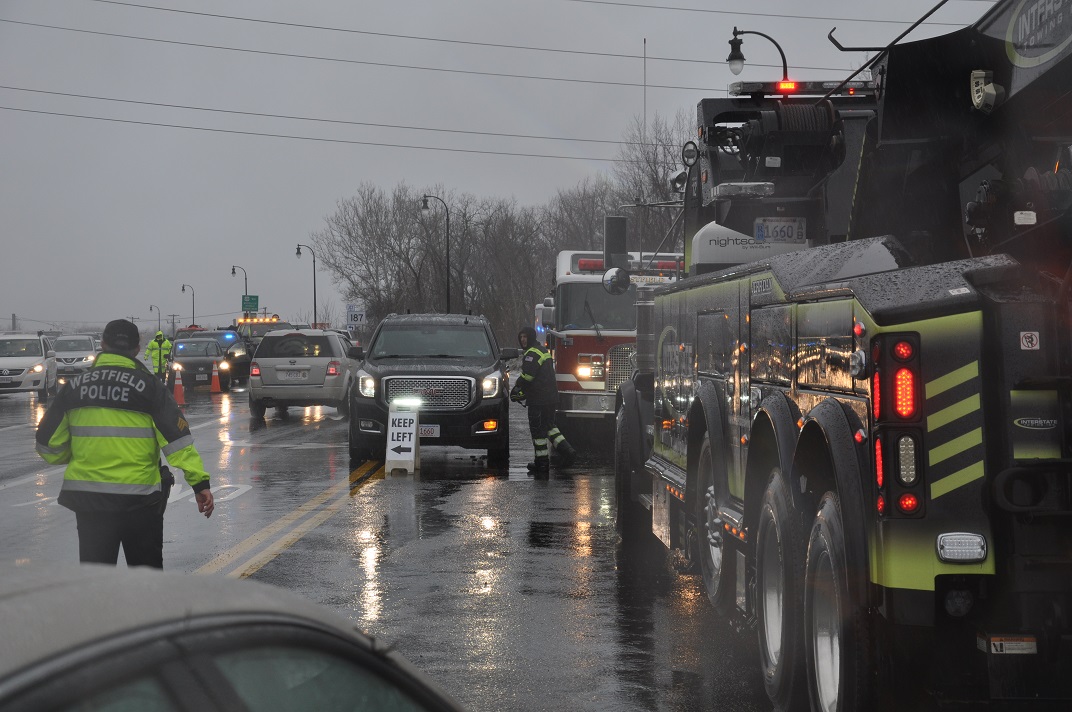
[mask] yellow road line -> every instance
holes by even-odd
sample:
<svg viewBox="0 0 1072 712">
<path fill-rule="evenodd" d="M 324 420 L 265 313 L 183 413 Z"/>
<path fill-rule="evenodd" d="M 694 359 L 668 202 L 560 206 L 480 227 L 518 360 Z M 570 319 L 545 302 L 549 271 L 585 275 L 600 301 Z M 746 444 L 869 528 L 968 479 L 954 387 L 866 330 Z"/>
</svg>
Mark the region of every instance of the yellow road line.
<svg viewBox="0 0 1072 712">
<path fill-rule="evenodd" d="M 215 573 L 225 568 L 250 551 L 260 546 L 264 542 L 320 507 L 326 501 L 340 492 L 348 492 L 354 481 L 365 476 L 380 463 L 368 461 L 351 473 L 347 481 L 341 482 L 321 492 L 310 500 L 278 520 L 258 531 L 240 543 L 224 552 L 208 563 L 196 569 L 194 573 Z"/>
</svg>

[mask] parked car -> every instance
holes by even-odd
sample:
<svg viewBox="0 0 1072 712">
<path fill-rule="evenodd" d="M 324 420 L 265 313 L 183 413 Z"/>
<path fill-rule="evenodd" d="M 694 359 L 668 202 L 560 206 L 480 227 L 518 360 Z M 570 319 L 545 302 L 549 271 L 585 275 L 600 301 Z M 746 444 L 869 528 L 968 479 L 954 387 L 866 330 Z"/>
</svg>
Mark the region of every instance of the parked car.
<svg viewBox="0 0 1072 712">
<path fill-rule="evenodd" d="M 3 565 L 0 569 L 0 685 L 0 711 L 31 712 L 42 710 L 191 710 L 221 712 L 231 710 L 287 712 L 322 710 L 425 712 L 462 712 L 462 706 L 390 647 L 358 631 L 346 617 L 268 584 L 222 577 L 95 565 L 52 567 Z"/>
<path fill-rule="evenodd" d="M 351 354 L 357 359 L 363 359 L 358 371 L 358 386 L 351 395 L 349 438 L 349 452 L 352 459 L 383 458 L 386 451 L 387 423 L 390 403 L 397 398 L 419 398 L 418 434 L 423 445 L 452 445 L 488 451 L 489 464 L 504 466 L 509 459 L 509 375 L 504 361 L 519 356 L 516 348 L 499 348 L 490 324 L 485 317 L 454 314 L 392 314 L 382 320 L 371 337 L 367 354 L 359 347 L 353 347 Z"/>
<path fill-rule="evenodd" d="M 332 405 L 345 415 L 349 413 L 349 394 L 356 379 L 356 368 L 346 352 L 350 344 L 336 333 L 317 329 L 271 331 L 265 335 L 258 346 L 251 363 L 248 387 L 250 415 L 256 418 L 262 417 L 269 406 L 284 409 L 291 406 Z"/>
<path fill-rule="evenodd" d="M 46 400 L 55 393 L 58 386 L 58 372 L 54 347 L 50 337 L 43 334 L 10 332 L 0 335 L 0 393 L 35 392 L 41 400 Z"/>
<path fill-rule="evenodd" d="M 230 372 L 231 367 L 227 356 L 216 340 L 211 338 L 191 338 L 178 340 L 173 343 L 169 361 L 167 383 L 170 387 L 174 386 L 177 372 L 181 372 L 184 390 L 202 386 L 211 386 L 211 377 L 214 363 L 216 365 L 221 390 L 229 390 L 231 381 Z"/>
<path fill-rule="evenodd" d="M 252 357 L 252 349 L 237 330 L 224 329 L 222 330 L 207 330 L 194 334 L 193 337 L 200 338 L 215 338 L 227 356 L 230 367 L 230 374 L 231 384 L 248 381 L 249 367 Z"/>
<path fill-rule="evenodd" d="M 53 341 L 56 357 L 58 380 L 61 385 L 90 368 L 94 362 L 99 351 L 92 335 L 86 334 L 61 335 Z"/>
</svg>

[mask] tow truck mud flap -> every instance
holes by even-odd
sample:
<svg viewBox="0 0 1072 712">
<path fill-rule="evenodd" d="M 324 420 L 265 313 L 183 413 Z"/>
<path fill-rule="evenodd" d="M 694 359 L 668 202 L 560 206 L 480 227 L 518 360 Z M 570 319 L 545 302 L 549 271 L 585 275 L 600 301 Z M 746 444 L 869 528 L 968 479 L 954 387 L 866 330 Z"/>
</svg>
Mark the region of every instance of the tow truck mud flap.
<svg viewBox="0 0 1072 712">
<path fill-rule="evenodd" d="M 1067 671 L 1062 674 L 1044 661 L 1045 655 L 1040 654 L 1039 641 L 1035 635 L 1021 633 L 1011 634 L 979 632 L 977 636 L 977 648 L 986 655 L 990 698 L 994 700 L 1057 700 L 1068 701 L 1070 692 Z M 1067 645 L 1068 641 L 1062 641 L 1061 646 Z"/>
<path fill-rule="evenodd" d="M 652 499 L 652 530 L 655 535 L 667 548 L 671 548 L 670 507 L 670 500 L 671 496 L 665 484 L 656 478 L 653 482 Z"/>
</svg>

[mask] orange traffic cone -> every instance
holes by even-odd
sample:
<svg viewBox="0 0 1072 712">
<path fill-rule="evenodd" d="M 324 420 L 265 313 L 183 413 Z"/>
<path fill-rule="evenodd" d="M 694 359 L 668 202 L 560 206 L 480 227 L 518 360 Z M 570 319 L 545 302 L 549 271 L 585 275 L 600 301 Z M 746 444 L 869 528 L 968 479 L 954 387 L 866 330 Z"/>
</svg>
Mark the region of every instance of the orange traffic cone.
<svg viewBox="0 0 1072 712">
<path fill-rule="evenodd" d="M 173 393 L 175 401 L 179 405 L 185 405 L 184 390 L 182 382 L 181 371 L 176 370 L 175 373 L 174 389 Z"/>
<path fill-rule="evenodd" d="M 217 364 L 214 360 L 212 369 L 210 391 L 212 393 L 218 393 L 222 392 Z"/>
</svg>

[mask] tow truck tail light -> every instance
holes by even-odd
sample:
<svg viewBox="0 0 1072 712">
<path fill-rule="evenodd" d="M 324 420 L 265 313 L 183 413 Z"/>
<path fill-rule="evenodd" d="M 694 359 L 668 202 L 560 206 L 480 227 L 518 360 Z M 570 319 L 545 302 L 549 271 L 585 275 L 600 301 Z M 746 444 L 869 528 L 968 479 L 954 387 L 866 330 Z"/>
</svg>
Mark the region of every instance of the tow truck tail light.
<svg viewBox="0 0 1072 712">
<path fill-rule="evenodd" d="M 796 82 L 792 81 L 780 81 L 777 88 L 780 93 L 792 93 L 796 91 L 797 87 Z"/>
<path fill-rule="evenodd" d="M 341 371 L 341 363 L 338 361 L 331 361 L 327 366 L 327 376 L 335 376 L 340 375 Z"/>
<path fill-rule="evenodd" d="M 884 466 L 882 448 L 882 442 L 881 438 L 876 437 L 874 441 L 875 443 L 875 479 L 877 487 L 881 490 L 884 484 Z"/>
<path fill-rule="evenodd" d="M 896 371 L 894 378 L 894 412 L 902 418 L 911 418 L 916 412 L 915 400 L 915 375 L 909 368 L 901 368 Z"/>
<path fill-rule="evenodd" d="M 261 377 L 261 370 L 259 365 L 256 361 L 252 361 L 250 365 L 250 376 L 254 376 Z"/>
</svg>

